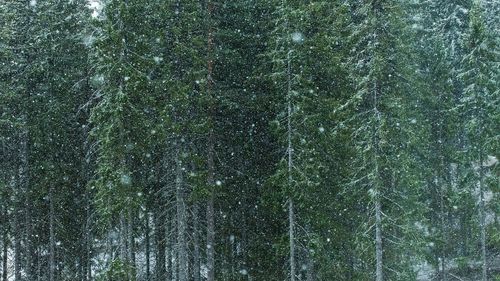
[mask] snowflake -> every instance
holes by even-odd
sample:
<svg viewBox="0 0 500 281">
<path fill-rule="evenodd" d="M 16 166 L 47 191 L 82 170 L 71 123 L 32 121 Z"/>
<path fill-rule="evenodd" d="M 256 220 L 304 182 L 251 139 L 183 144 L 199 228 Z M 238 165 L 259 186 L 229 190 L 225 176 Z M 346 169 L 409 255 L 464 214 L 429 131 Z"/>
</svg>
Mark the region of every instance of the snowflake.
<svg viewBox="0 0 500 281">
<path fill-rule="evenodd" d="M 154 58 L 153 58 L 155 62 L 159 64 L 159 63 L 163 61 L 163 58 L 155 56 Z"/>
<path fill-rule="evenodd" d="M 298 32 L 294 32 L 291 36 L 292 37 L 292 41 L 296 43 L 300 43 L 304 41 L 304 37 L 302 33 Z"/>
</svg>

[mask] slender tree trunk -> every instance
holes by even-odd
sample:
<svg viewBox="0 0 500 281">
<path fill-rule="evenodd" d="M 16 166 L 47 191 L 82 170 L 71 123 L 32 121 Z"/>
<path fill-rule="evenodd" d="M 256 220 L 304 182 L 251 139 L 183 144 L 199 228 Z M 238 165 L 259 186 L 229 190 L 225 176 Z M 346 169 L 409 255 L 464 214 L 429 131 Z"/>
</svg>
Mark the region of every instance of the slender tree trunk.
<svg viewBox="0 0 500 281">
<path fill-rule="evenodd" d="M 2 252 L 1 261 L 2 269 L 1 280 L 6 281 L 7 281 L 7 274 L 8 270 L 7 266 L 8 244 L 9 226 L 10 220 L 9 222 L 8 206 L 7 208 L 8 203 L 7 199 L 8 195 L 3 198 L 2 207 L 1 223 L 2 235 Z M 5 155 L 7 153 L 4 145 L 2 145 L 2 151 L 1 153 Z"/>
<path fill-rule="evenodd" d="M 435 186 L 439 191 L 439 212 L 441 233 L 442 247 L 440 255 L 441 271 L 441 275 L 440 277 L 441 281 L 447 281 L 447 241 L 446 212 L 445 199 L 447 192 L 445 181 L 440 181 L 440 177 L 442 177 L 445 173 L 445 154 L 443 146 L 445 142 L 444 143 L 443 136 L 443 125 L 445 124 L 445 120 L 443 120 L 443 113 L 441 108 L 443 101 L 443 94 L 439 92 L 437 116 L 438 118 L 437 122 L 438 140 L 438 148 L 439 166 L 436 170 L 435 181 L 434 180 Z"/>
<path fill-rule="evenodd" d="M 207 221 L 207 268 L 207 281 L 214 281 L 215 275 L 214 271 L 215 269 L 215 261 L 214 240 L 215 236 L 214 215 L 214 194 L 213 188 L 214 184 L 213 165 L 213 149 L 209 149 L 209 164 L 208 185 L 212 188 L 210 196 L 207 203 L 206 217 Z"/>
<path fill-rule="evenodd" d="M 447 279 L 447 265 L 446 248 L 447 242 L 446 244 L 447 238 L 446 228 L 445 209 L 444 202 L 445 198 L 444 193 L 444 188 L 442 182 L 441 184 L 437 178 L 436 179 L 436 183 L 440 189 L 440 218 L 441 224 L 440 222 L 441 234 L 441 239 L 443 244 L 442 246 L 440 258 L 441 258 L 441 279 L 442 281 L 446 281 Z"/>
<path fill-rule="evenodd" d="M 4 216 L 3 238 L 2 260 L 2 280 L 4 281 L 8 281 L 8 249 L 9 245 L 8 228 L 8 216 L 6 204 L 4 204 L 3 209 Z"/>
<path fill-rule="evenodd" d="M 383 255 L 382 232 L 382 214 L 381 208 L 380 195 L 376 195 L 375 203 L 376 229 L 376 239 L 375 237 L 376 243 L 376 281 L 383 281 Z"/>
<path fill-rule="evenodd" d="M 484 193 L 484 169 L 482 161 L 483 161 L 482 153 L 480 153 L 479 170 L 479 180 L 478 184 L 480 197 L 479 206 L 480 225 L 481 241 L 481 248 L 482 270 L 482 281 L 487 281 L 487 260 L 486 237 L 486 211 Z"/>
<path fill-rule="evenodd" d="M 26 271 L 26 275 L 30 279 L 34 278 L 33 277 L 33 264 L 32 260 L 33 256 L 33 244 L 32 237 L 33 233 L 32 228 L 31 203 L 28 199 L 26 199 L 25 208 L 25 221 L 26 225 L 25 226 L 25 232 L 26 232 L 24 236 L 26 248 L 25 249 L 25 257 Z M 30 197 L 27 193 L 25 197 Z"/>
<path fill-rule="evenodd" d="M 135 274 L 130 278 L 136 279 L 136 254 L 135 252 L 136 250 L 134 230 L 135 226 L 135 214 L 132 210 L 128 210 L 127 215 L 128 217 L 127 222 L 127 230 L 128 238 L 127 236 L 128 242 L 128 257 L 129 265 L 133 270 L 132 274 Z"/>
<path fill-rule="evenodd" d="M 292 117 L 292 100 L 291 93 L 292 95 L 291 58 L 291 50 L 289 50 L 287 54 L 287 122 L 287 144 L 288 164 L 287 162 L 288 170 L 288 184 L 289 192 L 291 192 L 293 181 L 292 173 L 293 167 L 293 156 L 292 133 L 292 125 L 291 121 Z M 290 269 L 290 281 L 296 281 L 296 272 L 295 249 L 295 233 L 294 229 L 295 225 L 295 221 L 294 204 L 292 196 L 289 196 L 288 201 L 288 217 L 289 231 Z"/>
<path fill-rule="evenodd" d="M 200 281 L 200 256 L 199 235 L 199 207 L 197 203 L 194 203 L 193 210 L 193 242 L 194 246 L 193 253 L 193 280 L 196 281 Z"/>
<path fill-rule="evenodd" d="M 123 213 L 121 213 L 119 217 L 119 224 L 120 222 L 119 229 L 119 235 L 120 237 L 119 242 L 120 256 L 120 260 L 124 262 L 128 261 L 127 242 L 127 235 L 126 231 L 127 229 L 126 224 L 125 217 Z"/>
<path fill-rule="evenodd" d="M 113 238 L 110 232 L 107 233 L 107 234 L 105 246 L 105 254 L 107 258 L 105 261 L 105 266 L 107 269 L 110 265 L 110 262 L 114 260 L 113 240 Z M 108 229 L 112 229 L 112 227 L 111 223 L 108 223 Z"/>
<path fill-rule="evenodd" d="M 25 248 L 25 267 L 26 275 L 28 279 L 32 279 L 33 275 L 32 268 L 32 253 L 33 255 L 32 246 L 32 230 L 31 203 L 29 193 L 29 173 L 28 150 L 28 143 L 29 135 L 27 127 L 27 115 L 23 113 L 22 120 L 25 127 L 22 131 L 20 137 L 19 158 L 20 160 L 18 173 L 20 190 L 22 190 L 24 194 L 25 224 L 24 230 L 25 230 L 24 236 Z M 18 274 L 20 275 L 20 271 Z"/>
<path fill-rule="evenodd" d="M 295 281 L 296 280 L 296 276 L 295 274 L 296 270 L 295 255 L 295 238 L 294 227 L 295 223 L 294 218 L 295 214 L 294 213 L 294 206 L 293 201 L 290 197 L 288 207 L 289 233 L 289 237 L 290 259 L 290 279 L 291 281 Z"/>
<path fill-rule="evenodd" d="M 187 281 L 189 276 L 188 265 L 188 258 L 186 236 L 187 221 L 186 214 L 186 209 L 184 195 L 183 171 L 182 170 L 182 160 L 180 159 L 182 150 L 178 149 L 176 156 L 176 196 L 177 218 L 178 225 L 177 230 L 177 248 L 178 270 L 178 281 Z"/>
<path fill-rule="evenodd" d="M 178 270 L 178 260 L 176 254 L 176 250 L 177 250 L 176 246 L 177 240 L 176 232 L 178 224 L 177 223 L 176 218 L 174 214 L 172 214 L 171 225 L 171 231 L 167 233 L 168 238 L 167 238 L 169 242 L 167 254 L 168 274 L 168 280 L 177 281 L 178 273 L 177 268 Z"/>
<path fill-rule="evenodd" d="M 150 272 L 150 266 L 151 268 L 150 261 L 151 256 L 150 249 L 150 224 L 149 226 L 150 220 L 149 212 L 148 210 L 145 214 L 145 221 L 146 219 L 145 226 L 145 252 L 146 258 L 145 256 L 146 262 L 146 281 L 151 281 Z"/>
<path fill-rule="evenodd" d="M 40 281 L 42 277 L 42 263 L 40 261 L 41 259 L 40 246 L 38 246 L 37 249 L 37 259 L 39 262 L 37 264 L 37 281 Z M 40 244 L 40 237 L 38 237 L 37 240 L 37 245 L 41 245 Z"/>
<path fill-rule="evenodd" d="M 87 196 L 86 218 L 86 223 L 85 227 L 86 239 L 87 243 L 86 244 L 86 261 L 85 280 L 88 281 L 92 280 L 92 244 L 93 242 L 91 228 L 91 224 L 90 207 L 91 201 Z"/>
<path fill-rule="evenodd" d="M 155 217 L 155 243 L 156 249 L 155 266 L 156 280 L 158 281 L 165 280 L 166 278 L 165 258 L 166 242 L 165 234 L 164 217 L 162 214 L 163 210 L 159 203 L 154 213 Z"/>
<path fill-rule="evenodd" d="M 214 215 L 214 193 L 213 189 L 207 203 L 206 217 L 207 221 L 207 271 L 208 269 L 207 277 L 208 275 L 207 281 L 214 281 L 215 273 L 214 275 L 215 265 L 215 261 L 214 240 L 215 236 Z M 214 182 L 213 176 L 213 172 L 209 172 L 208 184 L 213 188 Z M 209 164 L 212 168 L 208 169 L 213 171 L 213 156 L 212 153 L 209 153 Z"/>
<path fill-rule="evenodd" d="M 439 206 L 438 215 L 440 223 L 439 222 L 441 241 L 442 239 L 442 247 L 440 251 L 436 256 L 439 266 L 438 270 L 440 273 L 438 278 L 442 281 L 447 281 L 447 260 L 446 247 L 447 243 L 446 242 L 447 238 L 446 223 L 446 212 L 444 203 L 445 201 L 445 191 L 444 184 L 439 179 L 439 173 L 436 171 L 434 178 L 434 186 L 438 193 L 439 199 L 438 198 Z"/>
<path fill-rule="evenodd" d="M 235 268 L 238 267 L 239 269 L 239 265 L 237 265 L 236 255 L 235 250 L 235 236 L 231 234 L 229 243 L 230 249 L 230 278 L 235 279 L 236 273 L 236 272 Z M 231 221 L 233 221 L 233 218 L 231 218 Z M 233 225 L 234 223 L 232 222 L 231 224 Z"/>
<path fill-rule="evenodd" d="M 55 243 L 56 245 L 55 236 L 55 221 L 54 198 L 54 194 L 53 187 L 49 187 L 49 205 L 50 203 L 49 210 L 49 236 L 50 234 L 49 241 L 49 281 L 54 281 L 55 279 L 56 262 L 55 261 Z"/>
<path fill-rule="evenodd" d="M 215 140 L 214 131 L 215 121 L 213 99 L 214 99 L 212 91 L 213 85 L 213 59 L 214 41 L 212 23 L 212 16 L 214 8 L 214 5 L 211 0 L 207 0 L 207 15 L 208 33 L 207 60 L 208 58 L 207 67 L 207 94 L 213 100 L 210 100 L 209 111 L 211 122 L 209 130 L 208 149 L 208 157 L 207 161 L 208 169 L 207 183 L 210 189 L 210 196 L 208 199 L 206 212 L 207 228 L 207 235 L 206 239 L 207 247 L 207 281 L 215 281 L 215 244 L 214 242 L 215 238 L 214 197 L 215 175 L 214 159 L 215 149 Z"/>
<path fill-rule="evenodd" d="M 375 199 L 375 235 L 376 275 L 376 281 L 384 281 L 383 270 L 383 245 L 382 222 L 382 202 L 381 187 L 379 182 L 380 178 L 379 162 L 378 158 L 381 153 L 379 132 L 382 120 L 381 113 L 378 108 L 378 100 L 381 95 L 380 85 L 378 81 L 374 81 L 373 90 L 373 109 L 375 116 L 375 122 L 373 126 L 372 139 L 375 155 L 374 159 L 375 169 L 375 174 L 378 178 L 374 184 Z"/>
</svg>

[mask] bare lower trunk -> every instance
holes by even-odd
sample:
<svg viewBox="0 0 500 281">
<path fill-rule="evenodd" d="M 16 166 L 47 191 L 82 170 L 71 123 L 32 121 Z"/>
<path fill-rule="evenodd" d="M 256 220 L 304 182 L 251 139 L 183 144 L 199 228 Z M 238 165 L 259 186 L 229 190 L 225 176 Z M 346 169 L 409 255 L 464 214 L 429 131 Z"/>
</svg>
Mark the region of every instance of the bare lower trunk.
<svg viewBox="0 0 500 281">
<path fill-rule="evenodd" d="M 108 232 L 106 239 L 105 248 L 105 256 L 107 257 L 105 261 L 105 266 L 107 269 L 110 265 L 110 262 L 114 260 L 114 256 L 113 241 L 112 233 Z M 108 223 L 108 229 L 112 229 L 112 227 L 111 223 Z"/>
<path fill-rule="evenodd" d="M 210 189 L 210 196 L 208 199 L 206 212 L 207 228 L 207 235 L 206 239 L 207 247 L 207 281 L 215 281 L 215 248 L 214 241 L 215 237 L 214 198 L 214 189 L 215 181 L 214 152 L 215 148 L 214 131 L 215 122 L 214 117 L 214 108 L 213 104 L 210 104 L 209 112 L 211 120 L 208 143 L 208 157 L 207 161 L 208 169 L 207 183 Z M 213 57 L 214 41 L 213 30 L 211 21 L 214 8 L 214 5 L 211 0 L 207 0 L 207 17 L 208 29 L 207 52 L 207 93 L 209 97 L 213 98 L 212 94 L 213 80 Z M 212 103 L 215 101 L 211 100 L 210 102 Z"/>
<path fill-rule="evenodd" d="M 177 248 L 178 270 L 178 281 L 188 281 L 188 259 L 186 237 L 187 220 L 186 215 L 186 209 L 184 195 L 183 185 L 184 185 L 183 181 L 182 162 L 180 158 L 181 150 L 179 149 L 176 156 L 176 196 L 177 218 L 178 225 L 177 230 Z"/>
<path fill-rule="evenodd" d="M 87 216 L 86 215 L 87 220 L 85 228 L 86 238 L 87 241 L 86 246 L 86 259 L 85 280 L 88 281 L 92 280 L 92 244 L 93 242 L 91 228 L 90 204 L 91 204 L 89 199 L 87 199 L 87 208 L 86 212 Z"/>
<path fill-rule="evenodd" d="M 215 274 L 214 271 L 215 262 L 214 239 L 215 235 L 214 222 L 214 195 L 212 194 L 209 199 L 207 203 L 207 211 L 206 215 L 207 223 L 207 271 L 208 269 L 207 276 L 207 281 L 214 281 Z"/>
<path fill-rule="evenodd" d="M 177 281 L 178 273 L 177 268 L 178 270 L 178 260 L 176 254 L 176 248 L 177 236 L 175 235 L 177 228 L 177 222 L 174 214 L 172 214 L 171 225 L 171 230 L 167 235 L 169 243 L 168 245 L 167 256 L 168 280 Z"/>
<path fill-rule="evenodd" d="M 28 131 L 25 127 L 20 136 L 19 160 L 20 159 L 18 175 L 19 177 L 18 181 L 20 189 L 24 194 L 25 224 L 24 243 L 25 241 L 25 270 L 27 279 L 32 279 L 33 275 L 32 268 L 32 253 L 33 255 L 32 246 L 32 226 L 31 207 L 31 203 L 29 193 L 29 173 L 28 150 L 28 140 L 29 136 Z M 27 116 L 23 114 L 22 118 L 25 125 L 27 122 Z"/>
<path fill-rule="evenodd" d="M 375 204 L 375 244 L 376 266 L 376 271 L 375 273 L 376 281 L 384 281 L 383 270 L 383 249 L 382 218 L 381 187 L 379 182 L 376 182 L 374 187 L 375 197 L 374 196 Z M 378 81 L 374 81 L 373 86 L 373 111 L 375 115 L 376 121 L 373 126 L 372 141 L 375 153 L 374 158 L 375 170 L 374 172 L 377 177 L 380 177 L 379 163 L 378 157 L 382 152 L 380 146 L 380 132 L 382 114 L 378 108 L 378 100 L 381 95 L 380 83 Z M 393 185 L 394 183 L 394 177 L 393 179 Z"/>
<path fill-rule="evenodd" d="M 287 122 L 287 142 L 288 164 L 288 187 L 291 192 L 293 181 L 292 175 L 293 159 L 292 131 L 292 101 L 291 92 L 292 88 L 291 55 L 291 49 L 287 54 Z M 291 196 L 289 196 L 288 209 L 289 238 L 290 262 L 290 281 L 296 281 L 296 273 L 295 250 L 295 232 L 294 234 L 295 220 L 294 207 L 293 200 Z"/>
<path fill-rule="evenodd" d="M 20 216 L 21 218 L 20 207 L 20 202 L 16 202 L 16 210 L 15 210 L 13 226 L 14 232 L 14 280 L 17 281 L 21 281 L 21 260 L 22 262 L 21 253 L 21 239 L 22 233 L 18 228 L 21 221 Z M 20 192 L 15 190 L 16 194 Z"/>
<path fill-rule="evenodd" d="M 40 262 L 38 262 L 37 267 L 37 281 L 40 281 L 42 276 L 42 263 Z M 37 247 L 37 260 L 40 261 L 41 259 L 40 247 Z M 40 239 L 38 236 L 37 241 L 37 245 L 40 245 Z"/>
<path fill-rule="evenodd" d="M 193 253 L 193 280 L 196 281 L 200 281 L 200 257 L 199 236 L 199 207 L 197 203 L 195 203 L 193 207 L 193 242 L 194 246 Z"/>
<path fill-rule="evenodd" d="M 49 249 L 49 281 L 54 281 L 55 279 L 55 272 L 56 268 L 55 259 L 55 243 L 56 245 L 55 236 L 55 222 L 54 199 L 54 192 L 52 187 L 50 187 L 49 190 L 49 230 L 50 234 Z"/>
<path fill-rule="evenodd" d="M 375 200 L 375 212 L 376 220 L 375 224 L 376 230 L 376 235 L 375 239 L 376 245 L 376 281 L 383 281 L 383 256 L 382 233 L 382 214 L 381 207 L 380 196 L 379 194 L 375 195 L 377 196 Z"/>
<path fill-rule="evenodd" d="M 230 275 L 229 275 L 232 279 L 236 278 L 235 271 L 236 273 L 236 267 L 241 268 L 239 267 L 241 266 L 237 265 L 235 249 L 235 236 L 231 234 L 230 239 Z M 231 223 L 234 224 L 234 222 Z M 243 232 L 245 231 L 244 229 Z"/>
<path fill-rule="evenodd" d="M 145 221 L 146 219 L 145 226 L 145 245 L 146 265 L 146 281 L 150 281 L 151 280 L 150 273 L 150 260 L 151 256 L 150 249 L 150 237 L 149 212 L 146 212 L 145 215 Z"/>
<path fill-rule="evenodd" d="M 127 229 L 125 215 L 122 213 L 119 218 L 120 226 L 119 225 L 119 230 L 120 240 L 119 238 L 120 259 L 121 261 L 126 262 L 128 261 L 127 242 Z"/>
<path fill-rule="evenodd" d="M 33 244 L 32 237 L 33 233 L 32 228 L 31 203 L 28 198 L 26 199 L 25 208 L 25 233 L 24 237 L 25 243 L 25 255 L 26 275 L 30 281 L 33 279 L 33 260 L 32 262 L 33 254 Z M 25 197 L 29 197 L 27 193 Z"/>
<path fill-rule="evenodd" d="M 164 222 L 164 217 L 162 213 L 163 211 L 159 205 L 154 213 L 155 233 L 155 246 L 156 250 L 155 263 L 155 270 L 156 280 L 160 281 L 162 280 L 166 280 L 165 255 L 166 245 L 165 229 Z"/>
<path fill-rule="evenodd" d="M 290 259 L 290 279 L 291 281 L 295 281 L 296 280 L 295 271 L 296 273 L 295 252 L 295 233 L 294 229 L 295 223 L 294 218 L 295 214 L 294 213 L 294 208 L 293 201 L 290 197 L 288 207 L 289 233 L 289 237 Z"/>
<path fill-rule="evenodd" d="M 484 188 L 483 183 L 484 171 L 482 163 L 479 168 L 479 183 L 478 181 L 480 198 L 479 205 L 480 225 L 481 231 L 480 229 L 481 235 L 481 248 L 482 270 L 482 281 L 487 281 L 487 261 L 486 238 L 486 214 L 484 194 Z M 482 157 L 481 160 L 482 162 Z"/>
<path fill-rule="evenodd" d="M 206 238 L 207 248 L 207 281 L 215 281 L 215 251 L 214 246 L 215 234 L 214 201 L 214 192 L 215 180 L 214 169 L 215 171 L 214 162 L 214 133 L 212 128 L 209 133 L 208 156 L 208 174 L 207 183 L 210 188 L 210 195 L 207 201 L 206 213 L 207 227 L 207 234 Z"/>
<path fill-rule="evenodd" d="M 128 244 L 128 256 L 129 264 L 133 270 L 132 274 L 135 276 L 131 276 L 134 281 L 136 277 L 136 275 L 135 277 L 136 271 L 136 255 L 135 251 L 136 251 L 134 228 L 135 228 L 135 217 L 134 213 L 136 213 L 130 210 L 127 212 L 128 216 L 127 222 Z"/>
<path fill-rule="evenodd" d="M 447 281 L 447 267 L 446 246 L 447 236 L 446 227 L 445 208 L 444 204 L 445 198 L 445 189 L 442 183 L 438 180 L 438 176 L 436 176 L 435 183 L 437 188 L 439 188 L 440 196 L 439 202 L 440 206 L 439 215 L 440 219 L 441 237 L 442 243 L 443 243 L 440 256 L 441 261 L 441 281 Z"/>
<path fill-rule="evenodd" d="M 2 239 L 3 237 L 2 262 L 2 280 L 4 281 L 8 281 L 8 249 L 9 245 L 8 235 L 8 231 L 7 226 L 8 228 L 8 217 L 7 208 L 4 204 L 3 213 L 4 211 L 4 224 L 3 235 Z"/>
</svg>

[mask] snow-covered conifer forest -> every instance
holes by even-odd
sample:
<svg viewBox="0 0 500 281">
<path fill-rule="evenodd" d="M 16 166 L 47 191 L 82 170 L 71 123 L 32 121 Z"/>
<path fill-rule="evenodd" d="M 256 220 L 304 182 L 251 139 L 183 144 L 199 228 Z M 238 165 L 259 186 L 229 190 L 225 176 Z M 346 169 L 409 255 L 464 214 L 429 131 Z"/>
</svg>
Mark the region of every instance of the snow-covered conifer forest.
<svg viewBox="0 0 500 281">
<path fill-rule="evenodd" d="M 0 281 L 418 281 L 499 281 L 500 273 L 500 0 L 0 0 Z"/>
</svg>

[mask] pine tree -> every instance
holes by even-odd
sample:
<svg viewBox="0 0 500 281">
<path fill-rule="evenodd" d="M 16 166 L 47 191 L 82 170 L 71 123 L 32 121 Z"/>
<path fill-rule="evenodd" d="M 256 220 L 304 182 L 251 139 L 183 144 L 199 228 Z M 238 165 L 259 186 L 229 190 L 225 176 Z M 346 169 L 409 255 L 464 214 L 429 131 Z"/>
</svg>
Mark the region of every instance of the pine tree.
<svg viewBox="0 0 500 281">
<path fill-rule="evenodd" d="M 481 2 L 474 3 L 470 18 L 470 28 L 465 49 L 466 53 L 463 59 L 463 67 L 459 76 L 464 82 L 464 91 L 460 105 L 461 111 L 464 115 L 463 120 L 468 120 L 465 124 L 465 130 L 469 144 L 467 151 L 467 159 L 471 161 L 477 183 L 478 203 L 478 212 L 480 235 L 480 246 L 482 269 L 482 281 L 488 280 L 487 227 L 486 222 L 487 206 L 485 195 L 489 188 L 485 186 L 486 168 L 489 155 L 493 155 L 494 143 L 497 137 L 498 125 L 495 121 L 498 117 L 497 109 L 499 100 L 498 80 L 499 76 L 499 55 L 495 40 L 487 33 Z"/>
<path fill-rule="evenodd" d="M 419 180 L 411 176 L 411 171 L 415 168 L 412 161 L 414 141 L 413 131 L 419 116 L 412 110 L 418 100 L 411 97 L 410 92 L 412 80 L 410 74 L 415 67 L 408 59 L 408 50 L 402 36 L 395 36 L 396 32 L 409 35 L 406 23 L 402 18 L 401 5 L 393 1 L 376 1 L 368 3 L 352 3 L 352 24 L 350 41 L 354 45 L 348 62 L 356 85 L 356 91 L 344 106 L 348 108 L 355 105 L 357 113 L 350 119 L 356 121 L 353 136 L 356 152 L 353 165 L 352 180 L 346 186 L 359 198 L 369 204 L 367 221 L 360 226 L 364 233 L 373 233 L 373 242 L 365 246 L 373 251 L 375 280 L 379 281 L 392 278 L 403 279 L 412 279 L 413 271 L 409 266 L 411 256 L 403 254 L 405 247 L 412 246 L 411 241 L 403 239 L 410 234 L 415 212 L 411 202 L 416 203 L 413 198 L 418 194 Z M 359 242 L 360 246 L 365 245 L 361 236 Z M 371 268 L 371 261 L 364 266 Z"/>
</svg>

